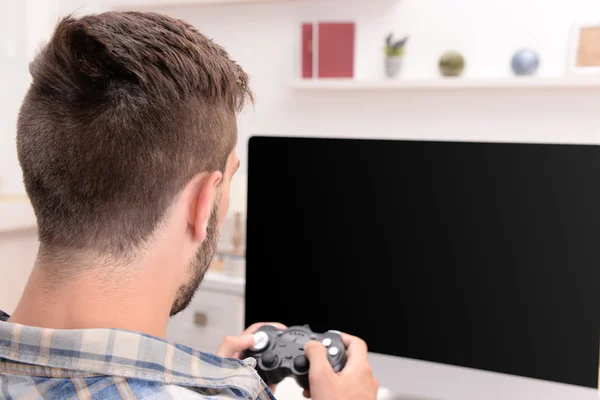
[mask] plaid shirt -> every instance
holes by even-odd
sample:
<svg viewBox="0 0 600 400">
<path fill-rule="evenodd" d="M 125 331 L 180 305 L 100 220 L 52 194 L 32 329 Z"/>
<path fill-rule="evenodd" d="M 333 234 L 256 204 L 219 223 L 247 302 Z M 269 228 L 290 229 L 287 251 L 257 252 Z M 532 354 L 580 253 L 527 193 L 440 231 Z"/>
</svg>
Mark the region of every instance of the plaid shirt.
<svg viewBox="0 0 600 400">
<path fill-rule="evenodd" d="M 107 329 L 56 330 L 25 326 L 6 322 L 8 315 L 0 311 L 0 399 L 7 399 L 173 399 L 233 399 L 274 400 L 275 398 L 255 371 L 255 360 L 251 358 L 243 361 L 223 358 L 193 350 L 184 346 L 168 343 L 158 338 L 125 330 Z"/>
</svg>

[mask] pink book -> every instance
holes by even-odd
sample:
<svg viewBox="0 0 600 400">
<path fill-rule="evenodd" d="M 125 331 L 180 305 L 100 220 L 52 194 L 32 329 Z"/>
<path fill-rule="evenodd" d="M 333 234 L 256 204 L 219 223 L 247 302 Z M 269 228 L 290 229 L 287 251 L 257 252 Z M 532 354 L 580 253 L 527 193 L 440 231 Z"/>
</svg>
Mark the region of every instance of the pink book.
<svg viewBox="0 0 600 400">
<path fill-rule="evenodd" d="M 333 23 L 319 22 L 318 27 L 318 78 L 354 78 L 355 33 L 355 23 Z"/>
<path fill-rule="evenodd" d="M 313 23 L 304 23 L 302 26 L 302 78 L 312 78 L 313 76 Z"/>
</svg>

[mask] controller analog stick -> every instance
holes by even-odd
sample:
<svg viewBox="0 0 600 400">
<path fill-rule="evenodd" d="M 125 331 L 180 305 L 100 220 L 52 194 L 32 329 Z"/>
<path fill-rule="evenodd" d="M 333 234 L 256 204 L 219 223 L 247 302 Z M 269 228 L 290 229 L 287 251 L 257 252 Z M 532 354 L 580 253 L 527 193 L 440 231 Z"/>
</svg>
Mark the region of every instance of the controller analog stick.
<svg viewBox="0 0 600 400">
<path fill-rule="evenodd" d="M 263 365 L 268 368 L 275 366 L 277 362 L 277 355 L 272 351 L 266 351 L 261 357 Z"/>
<path fill-rule="evenodd" d="M 267 333 L 262 331 L 257 331 L 259 332 L 254 333 L 254 338 L 255 342 L 254 346 L 252 346 L 251 350 L 254 351 L 261 351 L 265 349 L 269 343 L 270 342 L 269 337 Z"/>
<path fill-rule="evenodd" d="M 309 367 L 309 362 L 306 356 L 304 355 L 298 355 L 294 360 L 294 366 L 297 371 L 301 373 L 308 371 Z"/>
</svg>

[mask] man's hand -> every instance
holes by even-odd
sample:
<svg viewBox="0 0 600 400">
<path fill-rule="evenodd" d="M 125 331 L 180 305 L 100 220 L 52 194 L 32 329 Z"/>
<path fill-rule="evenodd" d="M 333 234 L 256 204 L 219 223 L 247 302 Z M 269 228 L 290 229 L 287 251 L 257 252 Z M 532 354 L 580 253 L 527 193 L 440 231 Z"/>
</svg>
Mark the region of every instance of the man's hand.
<svg viewBox="0 0 600 400">
<path fill-rule="evenodd" d="M 243 352 L 254 345 L 254 338 L 253 334 L 260 328 L 265 325 L 270 325 L 280 329 L 288 329 L 285 325 L 275 322 L 267 322 L 265 323 L 255 323 L 250 326 L 239 336 L 226 336 L 221 343 L 216 353 L 219 357 L 228 358 L 240 358 Z"/>
<path fill-rule="evenodd" d="M 239 336 L 228 336 L 224 338 L 216 352 L 216 355 L 223 358 L 236 358 L 240 359 L 242 357 L 242 353 L 254 345 L 254 338 L 253 333 L 263 326 L 266 325 L 270 325 L 282 330 L 288 329 L 286 328 L 288 327 L 280 323 L 272 322 L 266 323 L 255 323 L 250 326 Z M 272 392 L 276 390 L 276 385 L 270 385 L 269 387 Z"/>
<path fill-rule="evenodd" d="M 347 358 L 346 366 L 337 375 L 333 370 L 327 357 L 327 350 L 321 343 L 314 341 L 307 342 L 305 346 L 305 353 L 310 362 L 309 377 L 310 391 L 304 391 L 304 397 L 319 400 L 376 400 L 380 383 L 374 378 L 368 358 L 368 351 L 366 343 L 360 338 L 342 333 L 341 338 L 346 348 Z"/>
</svg>

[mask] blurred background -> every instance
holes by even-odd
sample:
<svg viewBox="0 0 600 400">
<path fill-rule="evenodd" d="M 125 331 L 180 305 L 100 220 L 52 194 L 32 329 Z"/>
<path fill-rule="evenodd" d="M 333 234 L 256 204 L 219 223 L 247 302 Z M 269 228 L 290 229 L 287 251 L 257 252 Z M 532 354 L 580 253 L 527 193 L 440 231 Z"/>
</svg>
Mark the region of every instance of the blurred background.
<svg viewBox="0 0 600 400">
<path fill-rule="evenodd" d="M 243 164 L 233 183 L 231 211 L 223 229 L 220 247 L 220 261 L 215 267 L 217 287 L 235 287 L 235 293 L 243 296 L 243 257 L 247 139 L 253 135 L 278 135 L 348 137 L 481 140 L 491 141 L 599 143 L 600 113 L 597 106 L 600 95 L 600 40 L 595 40 L 599 31 L 600 2 L 593 0 L 263 0 L 3 0 L 0 4 L 3 23 L 0 27 L 0 272 L 0 308 L 12 312 L 34 261 L 37 248 L 35 219 L 24 192 L 15 146 L 15 127 L 19 104 L 30 82 L 28 64 L 49 36 L 59 17 L 120 9 L 156 11 L 183 18 L 227 49 L 250 75 L 257 102 L 240 114 L 238 154 Z M 202 323 L 202 315 L 194 314 L 197 325 Z M 226 264 L 232 261 L 229 282 Z"/>
</svg>

